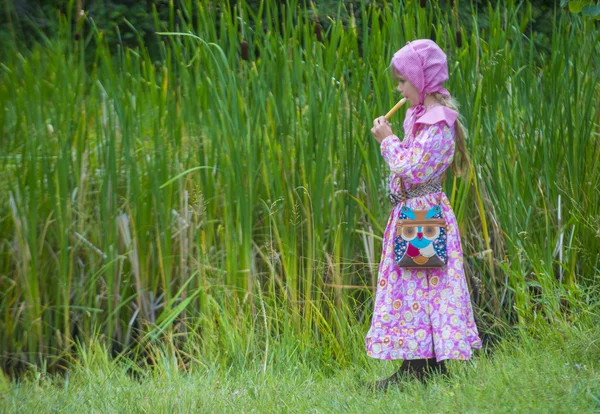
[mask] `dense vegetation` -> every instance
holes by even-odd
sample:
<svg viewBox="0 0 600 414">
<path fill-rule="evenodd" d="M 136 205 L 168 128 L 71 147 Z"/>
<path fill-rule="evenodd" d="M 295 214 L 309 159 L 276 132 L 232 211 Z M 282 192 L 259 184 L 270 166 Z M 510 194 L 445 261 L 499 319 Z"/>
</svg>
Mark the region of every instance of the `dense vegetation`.
<svg viewBox="0 0 600 414">
<path fill-rule="evenodd" d="M 156 30 L 130 27 L 137 41 L 129 46 L 112 43 L 114 37 L 84 16 L 77 22 L 76 4 L 56 20 L 56 35 L 42 33 L 30 48 L 9 47 L 0 69 L 0 138 L 0 333 L 1 364 L 9 370 L 44 361 L 64 368 L 77 343 L 97 340 L 113 352 L 148 358 L 157 342 L 170 344 L 181 364 L 216 360 L 225 364 L 314 362 L 320 367 L 343 366 L 364 358 L 363 339 L 370 317 L 383 231 L 390 211 L 383 184 L 387 170 L 368 131 L 373 118 L 382 114 L 398 99 L 387 69 L 391 55 L 409 39 L 432 37 L 448 52 L 451 75 L 447 86 L 461 104 L 473 164 L 468 178 L 450 177 L 445 185 L 461 227 L 468 279 L 480 331 L 486 338 L 515 323 L 540 333 L 558 321 L 587 321 L 595 311 L 590 299 L 597 291 L 600 246 L 599 55 L 600 33 L 594 21 L 560 10 L 551 15 L 547 44 L 542 45 L 530 25 L 534 8 L 511 2 L 483 9 L 485 29 L 473 18 L 466 29 L 457 9 L 409 1 L 357 7 L 362 20 L 332 18 L 326 28 L 318 22 L 318 10 L 292 2 L 282 6 L 267 0 L 255 8 L 245 3 L 183 1 L 166 7 L 170 21 L 156 21 Z M 400 133 L 403 114 L 396 115 L 394 129 Z M 147 36 L 157 37 L 151 51 L 146 44 Z"/>
</svg>

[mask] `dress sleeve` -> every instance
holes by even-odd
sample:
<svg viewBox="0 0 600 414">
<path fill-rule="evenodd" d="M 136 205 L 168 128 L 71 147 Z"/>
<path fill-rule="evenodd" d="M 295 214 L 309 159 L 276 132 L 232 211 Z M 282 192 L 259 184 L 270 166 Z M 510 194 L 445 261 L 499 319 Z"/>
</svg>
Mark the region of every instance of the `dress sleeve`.
<svg viewBox="0 0 600 414">
<path fill-rule="evenodd" d="M 444 121 L 431 125 L 427 125 L 418 131 L 414 140 L 407 146 L 402 143 L 396 135 L 390 135 L 383 140 L 380 147 L 382 156 L 390 167 L 391 171 L 406 179 L 410 183 L 416 184 L 427 181 L 446 170 L 453 160 L 455 146 L 454 141 L 454 128 L 448 126 Z"/>
</svg>

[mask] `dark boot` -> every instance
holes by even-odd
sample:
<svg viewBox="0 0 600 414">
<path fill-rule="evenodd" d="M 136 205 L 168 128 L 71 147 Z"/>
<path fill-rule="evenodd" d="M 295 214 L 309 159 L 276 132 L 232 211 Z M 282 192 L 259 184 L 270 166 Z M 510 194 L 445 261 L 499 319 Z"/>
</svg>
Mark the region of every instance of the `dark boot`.
<svg viewBox="0 0 600 414">
<path fill-rule="evenodd" d="M 446 371 L 446 368 L 444 360 L 438 363 L 435 358 L 409 360 L 409 368 L 410 374 L 424 384 L 430 379 L 432 375 L 437 374 L 445 375 Z"/>
<path fill-rule="evenodd" d="M 425 377 L 430 377 L 433 375 L 437 375 L 446 376 L 447 372 L 447 368 L 446 366 L 445 359 L 437 363 L 436 358 L 431 358 L 426 360 L 425 373 L 426 373 Z"/>
<path fill-rule="evenodd" d="M 428 371 L 428 368 L 431 364 L 429 359 L 416 359 L 409 361 L 409 365 L 410 375 L 415 378 L 419 380 L 420 382 L 425 383 L 426 381 L 426 375 Z"/>
<path fill-rule="evenodd" d="M 376 391 L 384 391 L 391 385 L 398 383 L 404 373 L 408 372 L 410 364 L 409 360 L 404 360 L 401 367 L 393 374 L 389 377 L 382 380 L 377 381 L 370 385 L 371 390 Z"/>
<path fill-rule="evenodd" d="M 397 384 L 404 377 L 413 377 L 418 379 L 419 381 L 424 382 L 425 378 L 427 364 L 426 359 L 415 359 L 413 360 L 404 360 L 399 370 L 386 379 L 380 380 L 371 385 L 371 389 L 381 391 L 386 390 L 390 385 Z"/>
</svg>

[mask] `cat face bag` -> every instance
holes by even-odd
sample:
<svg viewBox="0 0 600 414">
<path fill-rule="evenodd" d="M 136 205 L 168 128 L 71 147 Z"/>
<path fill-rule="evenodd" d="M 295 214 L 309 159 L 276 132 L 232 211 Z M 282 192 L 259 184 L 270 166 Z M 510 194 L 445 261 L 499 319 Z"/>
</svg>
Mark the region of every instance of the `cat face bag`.
<svg viewBox="0 0 600 414">
<path fill-rule="evenodd" d="M 394 246 L 395 260 L 400 268 L 440 268 L 445 266 L 447 262 L 447 226 L 442 214 L 441 206 L 437 205 L 427 210 L 415 210 L 403 205 L 396 223 L 396 231 L 394 239 Z"/>
</svg>

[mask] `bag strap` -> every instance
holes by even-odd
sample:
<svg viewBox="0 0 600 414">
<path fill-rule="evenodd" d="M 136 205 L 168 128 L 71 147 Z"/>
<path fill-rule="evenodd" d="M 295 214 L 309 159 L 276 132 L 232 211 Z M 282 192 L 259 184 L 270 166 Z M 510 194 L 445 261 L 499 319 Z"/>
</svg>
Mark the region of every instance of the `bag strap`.
<svg viewBox="0 0 600 414">
<path fill-rule="evenodd" d="M 402 208 L 405 203 L 406 203 L 406 199 L 407 195 L 404 183 L 404 181 L 403 177 L 400 177 L 400 181 L 401 193 L 402 200 L 400 204 L 400 211 L 402 211 Z"/>
<path fill-rule="evenodd" d="M 447 169 L 445 169 L 441 177 L 440 183 L 442 188 L 441 189 L 439 199 L 439 203 L 438 203 L 441 209 L 442 203 L 442 199 L 444 192 L 443 186 L 446 179 Z"/>
</svg>

